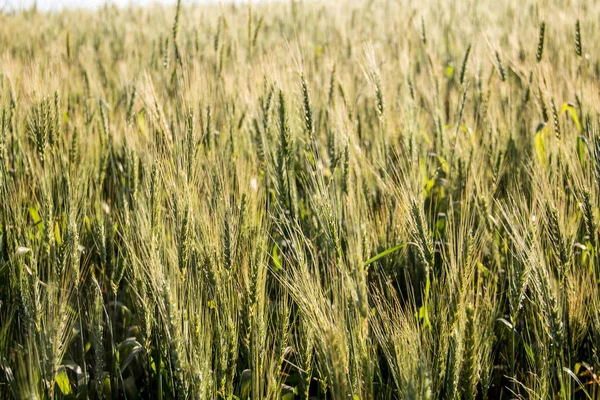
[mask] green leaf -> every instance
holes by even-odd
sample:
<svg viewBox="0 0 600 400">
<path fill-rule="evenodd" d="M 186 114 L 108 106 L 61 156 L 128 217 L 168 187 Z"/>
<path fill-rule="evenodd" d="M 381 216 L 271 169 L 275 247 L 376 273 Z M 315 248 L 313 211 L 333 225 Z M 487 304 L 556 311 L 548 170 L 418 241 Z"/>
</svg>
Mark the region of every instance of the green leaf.
<svg viewBox="0 0 600 400">
<path fill-rule="evenodd" d="M 585 388 L 584 384 L 580 381 L 578 377 L 569 369 L 567 367 L 563 367 L 563 370 L 576 382 L 579 387 L 578 391 L 579 390 L 582 390 L 586 396 L 589 400 L 592 400 L 592 398 Z"/>
<path fill-rule="evenodd" d="M 55 376 L 55 381 L 63 395 L 68 395 L 72 393 L 72 390 L 70 382 L 64 366 L 60 366 Z"/>
<path fill-rule="evenodd" d="M 125 391 L 127 394 L 127 399 L 139 399 L 140 397 L 138 385 L 136 385 L 136 382 L 133 376 L 130 376 L 124 380 L 123 381 L 123 387 Z"/>
<path fill-rule="evenodd" d="M 27 247 L 26 247 L 21 246 L 17 248 L 16 253 L 17 256 L 22 256 L 26 254 L 31 251 L 31 249 Z"/>
<path fill-rule="evenodd" d="M 583 131 L 582 130 L 582 127 L 578 117 L 576 109 L 574 105 L 570 103 L 564 103 L 561 108 L 560 113 L 568 112 L 572 119 L 579 132 Z"/>
<path fill-rule="evenodd" d="M 537 125 L 536 130 L 536 134 L 540 132 L 545 131 L 547 128 L 547 122 L 541 122 Z"/>
<path fill-rule="evenodd" d="M 79 365 L 74 362 L 70 360 L 63 360 L 62 367 L 63 367 L 72 371 L 76 374 L 76 387 L 78 392 L 81 393 L 86 387 L 86 374 L 84 374 L 82 369 Z"/>
<path fill-rule="evenodd" d="M 44 232 L 44 228 L 43 225 L 42 220 L 37 209 L 33 207 L 28 207 L 28 211 L 33 221 L 34 226 L 37 226 L 39 232 L 42 233 Z"/>
<path fill-rule="evenodd" d="M 315 57 L 317 58 L 321 58 L 323 55 L 324 50 L 323 46 L 315 45 L 314 47 Z"/>
<path fill-rule="evenodd" d="M 546 167 L 547 161 L 546 151 L 545 147 L 544 134 L 548 129 L 545 123 L 544 126 L 536 132 L 534 140 L 535 148 L 538 159 L 544 168 Z"/>
<path fill-rule="evenodd" d="M 472 131 L 469 127 L 463 124 L 459 126 L 459 128 L 461 131 L 470 135 L 472 135 L 473 132 Z"/>
<path fill-rule="evenodd" d="M 282 384 L 281 396 L 281 400 L 294 400 L 295 398 L 295 392 L 296 392 L 295 388 L 288 385 Z"/>
<path fill-rule="evenodd" d="M 104 378 L 103 382 L 103 386 L 102 390 L 105 398 L 108 398 L 111 394 L 112 393 L 110 376 L 107 374 Z"/>
<path fill-rule="evenodd" d="M 585 148 L 587 145 L 584 137 L 580 136 L 577 139 L 577 151 L 580 164 L 581 167 L 584 168 L 584 154 Z"/>
<path fill-rule="evenodd" d="M 436 222 L 435 229 L 436 233 L 440 235 L 443 234 L 446 228 L 446 218 L 444 217 L 440 218 L 438 218 Z"/>
<path fill-rule="evenodd" d="M 121 370 L 125 370 L 130 363 L 134 360 L 137 354 L 143 350 L 143 346 L 137 341 L 135 337 L 130 337 L 120 343 L 117 348 L 119 352 L 119 360 L 123 355 L 127 354 L 123 360 L 120 364 Z"/>
<path fill-rule="evenodd" d="M 450 167 L 448 163 L 443 157 L 439 156 L 437 156 L 438 162 L 439 162 L 442 169 L 446 174 L 448 174 L 450 170 Z"/>
<path fill-rule="evenodd" d="M 491 271 L 487 268 L 480 262 L 478 262 L 477 265 L 478 270 L 482 272 L 486 275 L 492 274 L 491 273 Z"/>
<path fill-rule="evenodd" d="M 430 284 L 429 271 L 426 276 L 425 286 L 424 293 L 424 300 L 423 305 L 419 308 L 418 317 L 422 323 L 424 328 L 431 328 L 430 320 L 428 316 L 429 312 L 429 308 L 430 288 L 431 282 Z"/>
<path fill-rule="evenodd" d="M 434 186 L 435 184 L 435 179 L 427 179 L 425 183 L 425 185 L 424 189 L 426 194 L 429 195 L 429 194 Z"/>
<path fill-rule="evenodd" d="M 514 328 L 513 324 L 509 322 L 509 321 L 504 318 L 498 318 L 497 321 L 501 322 L 509 328 L 512 332 L 517 333 L 515 328 Z"/>
<path fill-rule="evenodd" d="M 364 263 L 365 267 L 382 258 L 402 248 L 406 245 L 406 243 L 402 243 L 386 250 L 372 257 Z"/>
<path fill-rule="evenodd" d="M 141 112 L 137 114 L 137 123 L 138 129 L 142 136 L 145 137 L 147 136 L 146 129 L 146 123 L 144 113 Z"/>
<path fill-rule="evenodd" d="M 277 245 L 276 243 L 273 247 L 272 252 L 272 256 L 273 262 L 275 269 L 276 272 L 280 272 L 282 268 L 279 256 L 279 250 Z"/>
<path fill-rule="evenodd" d="M 118 347 L 117 347 L 119 351 L 126 350 L 129 348 L 141 347 L 141 344 L 137 341 L 135 337 L 130 337 L 119 343 Z"/>
<path fill-rule="evenodd" d="M 137 346 L 139 347 L 134 347 L 128 354 L 120 365 L 121 370 L 125 370 L 127 367 L 143 349 L 141 345 Z"/>
<path fill-rule="evenodd" d="M 419 318 L 422 322 L 424 328 L 430 328 L 431 326 L 428 316 L 428 308 L 425 304 L 419 308 Z"/>
<path fill-rule="evenodd" d="M 516 329 L 514 325 L 510 322 L 504 318 L 498 318 L 497 320 L 498 322 L 502 322 L 517 338 L 523 345 L 526 353 L 530 360 L 535 360 L 535 355 L 533 350 L 531 346 L 526 343 L 523 339 L 523 338 Z"/>
<path fill-rule="evenodd" d="M 58 222 L 56 222 L 54 228 L 54 233 L 55 241 L 58 246 L 60 246 L 62 245 L 62 241 L 60 232 L 60 228 Z"/>
<path fill-rule="evenodd" d="M 454 68 L 451 64 L 447 65 L 445 71 L 446 76 L 449 80 L 453 80 L 452 79 L 454 75 Z"/>
<path fill-rule="evenodd" d="M 252 372 L 250 369 L 246 369 L 242 372 L 240 380 L 241 390 L 240 389 L 241 398 L 246 399 L 248 399 L 250 395 L 251 391 L 252 376 Z"/>
<path fill-rule="evenodd" d="M 523 341 L 522 341 L 525 351 L 529 358 L 532 362 L 536 360 L 532 347 Z"/>
</svg>

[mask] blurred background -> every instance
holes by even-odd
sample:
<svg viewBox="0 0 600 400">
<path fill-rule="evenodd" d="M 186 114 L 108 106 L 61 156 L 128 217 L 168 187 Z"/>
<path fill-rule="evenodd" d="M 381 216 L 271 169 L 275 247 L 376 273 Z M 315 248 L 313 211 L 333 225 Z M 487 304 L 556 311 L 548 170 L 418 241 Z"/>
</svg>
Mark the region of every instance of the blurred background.
<svg viewBox="0 0 600 400">
<path fill-rule="evenodd" d="M 165 4 L 176 3 L 176 0 L 0 0 L 0 10 L 7 11 L 30 8 L 36 3 L 39 10 L 50 11 L 57 11 L 66 8 L 95 8 L 107 3 L 122 6 L 126 6 L 130 4 L 141 5 L 145 5 L 157 3 Z M 187 0 L 183 0 L 183 4 L 200 3 L 218 3 L 220 0 Z M 222 0 L 220 1 L 226 3 L 245 3 L 245 0 Z M 253 0 L 254 3 L 261 1 L 259 0 Z"/>
</svg>

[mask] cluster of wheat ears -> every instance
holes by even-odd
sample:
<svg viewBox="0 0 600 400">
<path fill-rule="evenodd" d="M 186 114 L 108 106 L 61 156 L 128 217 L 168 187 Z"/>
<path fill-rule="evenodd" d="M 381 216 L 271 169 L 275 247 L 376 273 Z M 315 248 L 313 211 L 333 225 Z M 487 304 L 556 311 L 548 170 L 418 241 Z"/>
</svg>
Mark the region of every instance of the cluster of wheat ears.
<svg viewBox="0 0 600 400">
<path fill-rule="evenodd" d="M 317 2 L 295 0 L 264 4 L 176 5 L 45 12 L 34 9 L 0 13 L 0 399 L 541 399 L 599 399 L 600 393 L 600 237 L 600 82 L 598 5 L 585 0 L 424 1 L 388 0 Z"/>
</svg>

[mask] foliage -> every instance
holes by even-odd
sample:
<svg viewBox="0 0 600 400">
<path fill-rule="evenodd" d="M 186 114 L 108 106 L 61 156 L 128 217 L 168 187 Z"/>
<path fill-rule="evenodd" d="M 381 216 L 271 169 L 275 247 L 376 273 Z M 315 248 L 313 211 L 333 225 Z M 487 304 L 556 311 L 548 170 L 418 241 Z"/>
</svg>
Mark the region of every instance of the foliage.
<svg viewBox="0 0 600 400">
<path fill-rule="evenodd" d="M 0 15 L 0 399 L 142 399 L 310 399 L 598 398 L 600 394 L 600 271 L 598 225 L 600 198 L 600 65 L 590 49 L 600 38 L 595 18 L 600 10 L 592 1 L 569 6 L 562 0 L 492 2 L 390 1 L 292 2 L 266 4 L 178 5 L 41 12 L 35 9 Z"/>
</svg>

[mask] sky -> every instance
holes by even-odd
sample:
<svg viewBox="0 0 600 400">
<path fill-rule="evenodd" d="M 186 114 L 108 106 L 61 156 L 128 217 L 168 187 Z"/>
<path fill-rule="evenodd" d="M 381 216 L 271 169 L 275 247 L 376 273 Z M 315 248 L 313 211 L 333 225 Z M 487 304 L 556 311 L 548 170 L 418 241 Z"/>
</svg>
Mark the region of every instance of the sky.
<svg viewBox="0 0 600 400">
<path fill-rule="evenodd" d="M 38 9 L 43 10 L 59 10 L 66 7 L 75 8 L 95 8 L 108 2 L 114 4 L 121 6 L 125 6 L 131 3 L 139 5 L 145 5 L 155 3 L 160 3 L 167 4 L 176 2 L 176 0 L 37 0 Z M 0 10 L 11 10 L 23 8 L 28 8 L 32 6 L 36 0 L 0 0 Z M 182 0 L 184 4 L 189 4 L 194 2 L 199 3 L 203 3 L 218 2 L 218 0 Z M 238 0 L 234 0 L 235 2 L 240 3 L 244 1 Z M 231 3 L 231 0 L 226 1 Z"/>
</svg>

